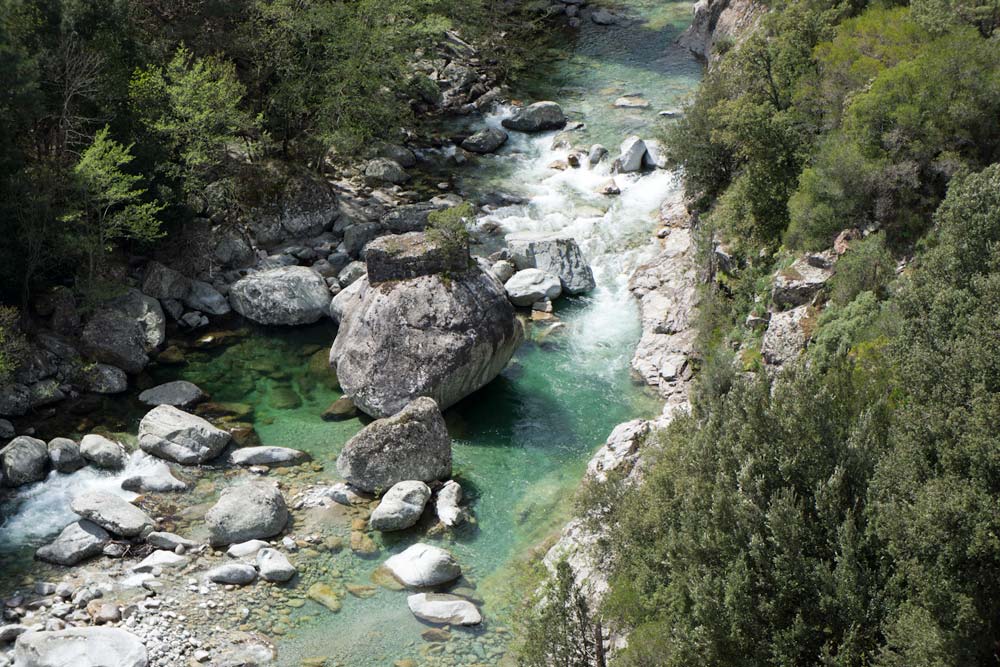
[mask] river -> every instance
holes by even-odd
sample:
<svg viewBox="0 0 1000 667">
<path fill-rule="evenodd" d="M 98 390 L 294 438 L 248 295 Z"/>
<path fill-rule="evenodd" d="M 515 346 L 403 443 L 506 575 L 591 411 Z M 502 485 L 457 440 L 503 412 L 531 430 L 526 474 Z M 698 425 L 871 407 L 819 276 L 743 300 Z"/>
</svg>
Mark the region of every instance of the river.
<svg viewBox="0 0 1000 667">
<path fill-rule="evenodd" d="M 479 216 L 477 225 L 498 225 L 504 232 L 558 230 L 575 236 L 593 267 L 598 288 L 586 296 L 559 301 L 556 313 L 564 326 L 533 325 L 528 339 L 505 372 L 489 386 L 450 409 L 445 416 L 454 442 L 455 473 L 469 499 L 476 524 L 433 542 L 451 550 L 467 574 L 462 584 L 481 600 L 485 624 L 472 630 L 453 629 L 448 642 L 426 643 L 420 636 L 428 627 L 409 614 L 404 592 L 377 588 L 371 597 L 345 596 L 338 614 L 301 598 L 303 591 L 283 591 L 243 621 L 249 628 L 264 631 L 277 641 L 279 666 L 297 667 L 312 657 L 327 657 L 326 667 L 384 665 L 407 659 L 426 665 L 501 664 L 509 641 L 509 591 L 517 559 L 555 533 L 570 515 L 572 498 L 588 459 L 618 422 L 659 413 L 658 401 L 630 378 L 629 363 L 640 333 L 637 307 L 627 290 L 627 279 L 639 264 L 655 254 L 658 204 L 680 188 L 676 175 L 667 171 L 617 177 L 621 196 L 609 197 L 593 192 L 609 176 L 607 160 L 596 168 L 556 170 L 548 166 L 567 153 L 551 147 L 553 134 L 513 134 L 501 151 L 453 172 L 459 191 L 467 197 L 499 192 L 520 196 L 526 203 L 493 209 Z M 690 19 L 691 3 L 632 0 L 619 4 L 631 18 L 625 25 L 604 27 L 585 19 L 578 30 L 567 31 L 566 50 L 535 66 L 520 83 L 516 94 L 525 100 L 558 100 L 572 120 L 585 123 L 585 129 L 573 132 L 574 145 L 605 144 L 616 155 L 618 144 L 629 134 L 651 137 L 663 110 L 677 109 L 699 81 L 701 66 L 673 41 Z M 253 423 L 263 443 L 307 450 L 322 467 L 309 482 L 335 480 L 334 461 L 345 441 L 362 426 L 359 421 L 323 422 L 318 415 L 340 394 L 321 382 L 305 382 L 311 362 L 336 334 L 331 324 L 293 330 L 255 329 L 235 345 L 193 353 L 182 370 L 160 369 L 156 380 L 183 378 L 197 383 L 218 401 L 237 401 L 255 406 Z M 111 488 L 116 481 L 88 470 L 20 492 L 0 533 L 4 557 L 28 562 L 28 551 L 74 518 L 67 505 L 70 492 L 92 484 Z M 378 558 L 360 559 L 349 550 L 311 554 L 310 574 L 338 584 L 368 584 L 381 560 L 426 537 L 424 522 L 412 530 L 380 537 Z M 349 516 L 320 516 L 294 529 L 348 536 Z M 210 501 L 223 483 L 206 473 L 191 498 Z M 616 109 L 615 98 L 636 92 L 651 103 L 648 109 Z M 508 108 L 473 122 L 497 127 Z M 290 386 L 301 403 L 285 400 Z M 127 418 L 134 434 L 137 408 Z M 177 525 L 184 526 L 185 511 L 178 508 Z"/>
</svg>

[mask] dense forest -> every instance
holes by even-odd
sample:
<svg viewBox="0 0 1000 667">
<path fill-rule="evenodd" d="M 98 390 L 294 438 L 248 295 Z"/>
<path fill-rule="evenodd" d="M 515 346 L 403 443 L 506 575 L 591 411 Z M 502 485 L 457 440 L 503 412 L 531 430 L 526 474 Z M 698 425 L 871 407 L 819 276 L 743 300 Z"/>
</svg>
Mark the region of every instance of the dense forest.
<svg viewBox="0 0 1000 667">
<path fill-rule="evenodd" d="M 1000 7 L 996 2 L 914 0 L 910 6 L 804 0 L 773 5 L 746 41 L 717 43 L 720 53 L 683 119 L 665 132 L 673 164 L 684 170 L 688 198 L 695 213 L 704 276 L 698 338 L 701 369 L 691 411 L 651 438 L 640 485 L 613 483 L 599 494 L 587 488 L 579 511 L 607 530 L 598 555 L 613 564 L 612 591 L 596 617 L 631 636 L 616 665 L 986 665 L 998 662 L 1000 518 L 1000 346 L 997 293 L 1000 273 Z M 811 344 L 798 362 L 776 370 L 762 366 L 760 331 L 747 324 L 770 304 L 772 277 L 803 253 L 831 248 L 835 240 L 848 245 L 825 292 L 810 305 L 805 324 Z M 526 635 L 526 664 L 551 664 L 540 643 L 559 647 L 557 664 L 600 664 L 592 648 L 593 625 L 561 610 L 581 603 L 565 577 L 548 587 Z"/>
<path fill-rule="evenodd" d="M 359 155 L 379 139 L 398 139 L 417 116 L 433 107 L 441 91 L 412 65 L 450 29 L 461 30 L 502 78 L 521 64 L 519 39 L 502 39 L 531 29 L 534 15 L 519 15 L 520 7 L 490 0 L 363 0 L 359 2 L 302 2 L 298 0 L 183 1 L 133 0 L 11 0 L 0 4 L 0 225 L 0 286 L 7 304 L 27 303 L 31 293 L 55 284 L 70 285 L 84 302 L 103 296 L 108 286 L 120 281 L 122 248 L 141 253 L 187 220 L 204 214 L 209 185 L 236 174 L 249 184 L 241 194 L 267 192 L 269 168 L 322 170 L 331 160 Z"/>
</svg>

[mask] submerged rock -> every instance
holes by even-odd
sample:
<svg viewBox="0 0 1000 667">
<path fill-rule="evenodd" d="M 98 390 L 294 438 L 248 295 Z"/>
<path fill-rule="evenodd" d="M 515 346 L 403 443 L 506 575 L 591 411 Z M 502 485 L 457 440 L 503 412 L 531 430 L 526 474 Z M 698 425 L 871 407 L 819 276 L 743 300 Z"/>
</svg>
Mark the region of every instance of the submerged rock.
<svg viewBox="0 0 1000 667">
<path fill-rule="evenodd" d="M 548 272 L 558 277 L 564 292 L 575 295 L 593 290 L 596 285 L 591 268 L 587 263 L 578 244 L 575 239 L 557 233 L 535 232 L 522 232 L 508 235 L 506 239 L 512 260 L 518 269 L 537 268 Z"/>
<path fill-rule="evenodd" d="M 138 435 L 141 449 L 152 455 L 186 465 L 196 465 L 217 457 L 230 441 L 231 435 L 215 427 L 200 417 L 187 413 L 168 405 L 160 405 L 147 413 L 140 423 Z"/>
<path fill-rule="evenodd" d="M 14 664 L 18 667 L 147 667 L 148 661 L 146 648 L 138 637 L 122 629 L 99 627 L 78 627 L 57 631 L 33 631 L 22 634 L 15 643 Z"/>
<path fill-rule="evenodd" d="M 383 532 L 401 530 L 412 527 L 418 522 L 431 495 L 430 488 L 422 481 L 409 480 L 400 482 L 392 486 L 372 513 L 369 522 L 369 528 Z"/>
<path fill-rule="evenodd" d="M 93 522 L 113 534 L 125 537 L 138 537 L 152 531 L 153 521 L 146 513 L 119 496 L 106 492 L 94 490 L 85 492 L 72 499 L 71 508 L 75 513 Z"/>
<path fill-rule="evenodd" d="M 185 555 L 178 554 L 171 550 L 157 550 L 152 552 L 141 561 L 131 568 L 134 572 L 143 573 L 154 572 L 158 570 L 182 568 L 187 565 L 189 560 Z"/>
<path fill-rule="evenodd" d="M 410 610 L 417 618 L 432 623 L 458 625 L 479 625 L 482 621 L 482 616 L 474 604 L 468 600 L 454 595 L 427 593 L 419 593 L 407 597 L 407 603 Z"/>
<path fill-rule="evenodd" d="M 423 397 L 415 400 L 394 416 L 372 422 L 347 442 L 337 460 L 337 470 L 350 484 L 364 491 L 375 492 L 389 488 L 401 481 L 416 480 L 427 482 L 450 477 L 452 461 L 451 442 L 442 414 L 433 399 Z"/>
<path fill-rule="evenodd" d="M 511 117 L 502 120 L 502 124 L 505 128 L 525 132 L 535 132 L 547 130 L 560 129 L 566 125 L 566 118 L 561 107 L 557 103 L 549 101 L 541 101 L 516 110 Z"/>
<path fill-rule="evenodd" d="M 422 275 L 412 278 L 371 284 L 341 312 L 340 327 L 329 356 L 344 391 L 359 409 L 374 417 L 392 415 L 418 396 L 430 396 L 444 409 L 491 381 L 505 366 L 523 339 L 523 331 L 499 281 L 477 263 L 467 264 L 468 268 L 461 272 Z M 381 256 L 374 262 L 385 262 Z"/>
<path fill-rule="evenodd" d="M 404 585 L 414 588 L 426 588 L 441 585 L 457 579 L 461 574 L 461 568 L 451 554 L 443 549 L 422 543 L 418 543 L 395 555 L 386 560 L 385 567 Z"/>
<path fill-rule="evenodd" d="M 0 451 L 0 466 L 2 470 L 4 483 L 9 486 L 19 486 L 43 480 L 46 475 L 46 471 L 49 460 L 47 444 L 43 441 L 27 436 L 20 436 L 15 438 Z"/>
<path fill-rule="evenodd" d="M 188 381 L 178 380 L 156 386 L 141 392 L 138 397 L 140 401 L 150 406 L 169 405 L 180 408 L 187 408 L 207 399 L 208 395 L 196 385 Z"/>
<path fill-rule="evenodd" d="M 214 568 L 208 571 L 206 575 L 209 580 L 215 583 L 237 585 L 241 586 L 250 584 L 257 579 L 257 572 L 253 565 L 242 563 L 225 563 Z"/>
<path fill-rule="evenodd" d="M 230 289 L 229 298 L 234 310 L 248 319 L 267 325 L 294 325 L 314 323 L 327 314 L 332 298 L 324 278 L 317 272 L 307 267 L 287 266 L 254 273 L 236 282 Z"/>
<path fill-rule="evenodd" d="M 100 526 L 88 520 L 84 519 L 73 523 L 63 529 L 59 535 L 53 542 L 38 549 L 34 555 L 40 560 L 65 566 L 72 566 L 86 559 L 99 555 L 110 540 L 110 534 Z"/>
<path fill-rule="evenodd" d="M 215 545 L 224 545 L 256 539 L 268 538 L 280 533 L 288 522 L 289 515 L 283 496 L 274 483 L 262 482 L 246 482 L 228 488 L 223 491 L 218 501 L 208 512 L 205 517 L 210 533 L 210 544 Z"/>
</svg>

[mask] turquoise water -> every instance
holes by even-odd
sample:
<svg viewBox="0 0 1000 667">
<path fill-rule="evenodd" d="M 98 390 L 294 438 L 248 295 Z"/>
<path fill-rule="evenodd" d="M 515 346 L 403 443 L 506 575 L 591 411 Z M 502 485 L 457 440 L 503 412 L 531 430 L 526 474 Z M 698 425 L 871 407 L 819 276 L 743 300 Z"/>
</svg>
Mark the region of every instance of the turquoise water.
<svg viewBox="0 0 1000 667">
<path fill-rule="evenodd" d="M 429 521 L 398 534 L 372 535 L 380 552 L 362 559 L 349 549 L 305 549 L 292 556 L 303 576 L 294 587 L 253 587 L 272 602 L 254 605 L 243 629 L 260 631 L 277 642 L 279 665 L 367 666 L 410 660 L 416 665 L 504 665 L 513 609 L 507 607 L 515 562 L 556 533 L 569 517 L 574 493 L 590 456 L 620 421 L 658 413 L 659 402 L 630 378 L 629 362 L 640 333 L 636 304 L 627 291 L 627 279 L 636 266 L 653 255 L 657 205 L 679 189 L 676 176 L 667 172 L 616 177 L 623 195 L 611 199 L 593 192 L 609 175 L 606 168 L 557 171 L 548 166 L 567 152 L 551 148 L 553 133 L 535 136 L 514 134 L 498 156 L 483 158 L 452 173 L 461 192 L 469 198 L 495 191 L 519 194 L 527 203 L 490 210 L 477 220 L 482 229 L 501 229 L 489 242 L 498 245 L 504 233 L 526 230 L 562 231 L 576 237 L 593 267 L 599 287 L 589 295 L 557 302 L 558 322 L 527 322 L 528 339 L 501 377 L 445 413 L 454 444 L 455 476 L 463 486 L 475 522 L 451 534 L 428 535 Z M 697 83 L 701 69 L 691 56 L 671 43 L 690 18 L 690 3 L 632 0 L 619 4 L 636 19 L 628 24 L 604 29 L 585 19 L 580 30 L 567 34 L 567 50 L 536 66 L 517 91 L 525 100 L 556 99 L 586 128 L 573 133 L 572 144 L 585 147 L 600 141 L 613 150 L 628 133 L 648 137 L 654 132 L 660 110 L 677 108 Z M 185 365 L 154 367 L 152 381 L 186 378 L 198 384 L 218 402 L 239 402 L 253 407 L 250 422 L 262 443 L 299 448 L 312 454 L 314 463 L 292 470 L 273 471 L 290 499 L 307 486 L 337 481 L 334 460 L 346 441 L 364 425 L 360 419 L 326 423 L 319 416 L 340 395 L 325 368 L 326 352 L 337 331 L 329 324 L 293 330 L 247 328 L 245 336 L 215 349 L 187 349 Z M 476 629 L 452 629 L 448 642 L 428 642 L 420 635 L 428 629 L 408 612 L 405 592 L 376 587 L 371 598 L 346 594 L 347 585 L 370 585 L 382 560 L 418 541 L 429 541 L 451 550 L 463 566 L 462 593 L 480 599 L 485 623 Z M 43 501 L 21 497 L 21 528 L 4 525 L 0 549 L 27 549 L 54 532 L 29 527 L 66 524 L 64 500 Z M 350 539 L 352 520 L 363 519 L 365 513 L 338 508 L 297 512 L 292 535 Z M 198 506 L 165 513 L 179 530 L 197 536 L 203 511 L 229 477 L 218 471 L 205 470 L 191 473 L 197 491 L 183 500 Z M 304 599 L 306 588 L 321 581 L 342 594 L 342 609 L 336 613 Z M 141 409 L 132 401 L 109 407 L 120 427 L 134 434 Z M 651 105 L 647 110 L 618 109 L 612 105 L 618 96 L 639 92 Z M 497 126 L 505 110 L 477 123 Z"/>
</svg>

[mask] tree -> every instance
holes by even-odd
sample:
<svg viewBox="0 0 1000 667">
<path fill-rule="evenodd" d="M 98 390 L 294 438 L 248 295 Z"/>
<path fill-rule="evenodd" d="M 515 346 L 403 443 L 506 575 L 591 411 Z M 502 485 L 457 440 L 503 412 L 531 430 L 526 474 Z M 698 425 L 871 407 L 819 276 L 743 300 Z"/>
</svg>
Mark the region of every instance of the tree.
<svg viewBox="0 0 1000 667">
<path fill-rule="evenodd" d="M 143 177 L 127 173 L 125 169 L 132 162 L 131 145 L 124 146 L 109 137 L 109 128 L 106 126 L 96 134 L 91 144 L 83 153 L 74 170 L 81 196 L 82 209 L 74 218 L 82 227 L 82 246 L 87 258 L 87 286 L 92 289 L 102 255 L 109 250 L 113 241 L 126 239 L 148 242 L 161 237 L 160 222 L 157 216 L 163 207 L 157 200 L 146 200 L 146 190 L 138 186 Z"/>
<path fill-rule="evenodd" d="M 523 667 L 604 667 L 603 642 L 600 623 L 595 621 L 585 596 L 575 582 L 572 568 L 564 559 L 556 564 L 555 571 L 532 601 L 532 609 L 519 655 L 519 664 Z"/>
<path fill-rule="evenodd" d="M 189 202 L 200 196 L 211 172 L 224 162 L 226 150 L 242 139 L 249 140 L 259 122 L 240 106 L 247 90 L 237 78 L 234 63 L 216 57 L 196 59 L 181 45 L 165 67 L 152 67 L 135 72 L 129 85 L 130 100 L 134 111 L 149 132 L 165 146 L 168 160 L 161 167 L 167 177 L 176 180 Z"/>
</svg>

